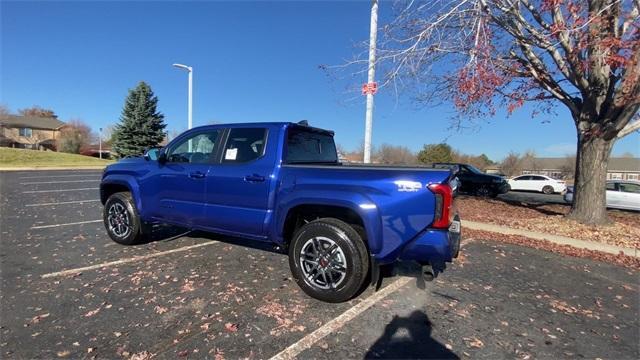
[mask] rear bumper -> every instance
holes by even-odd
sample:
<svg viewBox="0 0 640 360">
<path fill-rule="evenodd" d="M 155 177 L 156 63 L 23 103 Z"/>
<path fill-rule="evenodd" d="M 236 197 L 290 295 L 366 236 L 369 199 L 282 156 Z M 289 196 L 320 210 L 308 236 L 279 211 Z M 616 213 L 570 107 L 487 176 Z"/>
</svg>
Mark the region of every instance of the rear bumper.
<svg viewBox="0 0 640 360">
<path fill-rule="evenodd" d="M 436 264 L 450 262 L 458 255 L 460 247 L 461 231 L 455 232 L 444 229 L 428 229 L 421 233 L 404 246 L 399 256 L 398 260 L 409 261 L 415 261 L 421 264 Z M 455 220 L 459 221 L 459 217 L 456 215 Z"/>
</svg>

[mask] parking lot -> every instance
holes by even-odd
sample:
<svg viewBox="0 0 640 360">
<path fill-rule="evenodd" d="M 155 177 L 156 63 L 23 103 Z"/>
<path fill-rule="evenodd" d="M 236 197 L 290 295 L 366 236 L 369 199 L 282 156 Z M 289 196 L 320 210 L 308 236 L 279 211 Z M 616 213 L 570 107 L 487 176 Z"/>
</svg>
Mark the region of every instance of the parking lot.
<svg viewBox="0 0 640 360">
<path fill-rule="evenodd" d="M 0 357 L 5 358 L 179 358 L 312 358 L 325 359 L 348 358 L 597 358 L 638 359 L 640 334 L 638 272 L 613 265 L 495 242 L 490 239 L 464 239 L 461 257 L 423 291 L 416 287 L 417 280 L 410 277 L 387 276 L 379 292 L 368 289 L 357 298 L 343 304 L 326 304 L 307 297 L 291 279 L 287 257 L 265 244 L 169 228 L 158 228 L 151 242 L 126 248 L 111 241 L 103 228 L 98 190 L 101 171 L 68 171 L 0 172 L 1 220 Z"/>
</svg>

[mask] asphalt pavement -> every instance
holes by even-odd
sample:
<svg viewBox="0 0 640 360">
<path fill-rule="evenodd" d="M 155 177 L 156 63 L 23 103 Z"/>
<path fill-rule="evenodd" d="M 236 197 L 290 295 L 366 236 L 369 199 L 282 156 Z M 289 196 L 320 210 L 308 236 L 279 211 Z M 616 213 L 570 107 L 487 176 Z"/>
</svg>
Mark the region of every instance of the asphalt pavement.
<svg viewBox="0 0 640 360">
<path fill-rule="evenodd" d="M 538 250 L 495 242 L 490 239 L 465 239 L 461 257 L 424 290 L 417 289 L 417 280 L 387 275 L 380 293 L 368 288 L 357 298 L 343 304 L 326 304 L 307 297 L 292 281 L 286 256 L 273 250 L 269 244 L 163 227 L 157 228 L 150 243 L 126 247 L 111 242 L 103 228 L 98 191 L 100 171 L 64 171 L 0 172 L 0 357 L 5 358 L 161 358 L 270 358 L 279 354 L 293 354 L 301 359 L 370 358 L 585 358 L 639 359 L 639 272 L 587 259 L 567 257 Z"/>
</svg>

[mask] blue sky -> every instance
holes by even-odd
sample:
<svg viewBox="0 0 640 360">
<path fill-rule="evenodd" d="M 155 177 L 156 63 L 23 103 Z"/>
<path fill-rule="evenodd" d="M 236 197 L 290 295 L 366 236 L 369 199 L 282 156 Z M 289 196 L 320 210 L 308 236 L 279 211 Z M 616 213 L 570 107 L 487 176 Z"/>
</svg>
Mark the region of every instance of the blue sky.
<svg viewBox="0 0 640 360">
<path fill-rule="evenodd" d="M 62 120 L 81 119 L 95 129 L 117 122 L 128 90 L 142 80 L 150 84 L 159 98 L 159 110 L 165 114 L 169 130 L 180 131 L 186 129 L 187 74 L 171 66 L 174 61 L 194 66 L 194 125 L 203 125 L 211 122 L 292 121 L 307 119 L 315 126 L 335 129 L 337 142 L 349 149 L 355 149 L 362 143 L 364 124 L 364 96 L 345 92 L 346 85 L 358 86 L 366 80 L 364 74 L 347 82 L 331 80 L 318 66 L 322 64 L 337 65 L 352 57 L 357 50 L 353 45 L 368 38 L 370 1 L 365 0 L 346 2 L 113 2 L 18 2 L 4 1 L 0 2 L 1 52 L 0 102 L 15 110 L 35 104 L 55 110 Z M 575 148 L 575 131 L 567 111 L 558 107 L 557 115 L 533 118 L 527 106 L 508 118 L 502 113 L 473 130 L 458 132 L 449 130 L 450 107 L 444 106 L 417 110 L 411 102 L 383 89 L 376 97 L 373 134 L 373 144 L 391 143 L 404 145 L 416 151 L 425 143 L 447 142 L 461 151 L 474 154 L 486 153 L 492 159 L 499 160 L 510 151 L 523 152 L 532 148 L 540 156 L 564 156 Z M 640 136 L 636 133 L 618 142 L 613 151 L 614 155 L 629 152 L 640 157 Z M 382 26 L 391 4 L 384 1 L 381 5 Z"/>
</svg>

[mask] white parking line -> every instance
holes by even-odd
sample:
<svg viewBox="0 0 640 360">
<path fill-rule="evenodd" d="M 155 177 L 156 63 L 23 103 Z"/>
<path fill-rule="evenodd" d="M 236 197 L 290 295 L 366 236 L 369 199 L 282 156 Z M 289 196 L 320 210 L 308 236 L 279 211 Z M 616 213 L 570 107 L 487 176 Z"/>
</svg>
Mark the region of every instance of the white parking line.
<svg viewBox="0 0 640 360">
<path fill-rule="evenodd" d="M 78 177 L 93 177 L 102 175 L 98 172 L 92 172 L 90 173 L 79 174 L 73 175 L 58 175 L 42 176 L 38 176 L 20 177 L 19 179 L 23 180 L 26 179 L 44 179 L 57 178 Z"/>
<path fill-rule="evenodd" d="M 293 359 L 298 356 L 301 352 L 309 348 L 323 338 L 339 329 L 376 303 L 408 283 L 413 278 L 407 277 L 401 277 L 389 285 L 377 292 L 373 294 L 361 302 L 347 310 L 343 313 L 325 324 L 274 356 L 269 360 L 286 360 Z"/>
<path fill-rule="evenodd" d="M 57 192 L 63 192 L 74 191 L 93 190 L 99 190 L 99 188 L 80 188 L 76 189 L 66 189 L 46 190 L 39 190 L 29 191 L 25 191 L 21 192 L 24 194 L 29 193 L 38 193 Z"/>
<path fill-rule="evenodd" d="M 61 202 L 42 203 L 36 204 L 31 204 L 23 205 L 26 207 L 47 206 L 55 205 L 74 204 L 79 204 L 87 202 L 96 202 L 101 201 L 98 199 L 92 199 L 88 200 L 73 201 Z"/>
<path fill-rule="evenodd" d="M 94 220 L 90 221 L 86 221 L 70 223 L 58 224 L 49 225 L 35 226 L 31 227 L 31 229 L 41 229 L 59 227 L 63 226 L 78 225 L 83 224 L 94 223 L 103 222 L 103 220 Z"/>
<path fill-rule="evenodd" d="M 98 269 L 129 263 L 144 260 L 169 254 L 186 251 L 192 249 L 200 247 L 207 246 L 218 243 L 218 241 L 209 241 L 209 242 L 187 246 L 175 249 L 164 251 L 142 256 L 137 256 L 130 258 L 123 259 L 115 261 L 102 263 L 84 267 L 55 272 L 41 275 L 41 278 L 49 278 L 62 276 L 79 273 L 85 271 Z"/>
<path fill-rule="evenodd" d="M 30 182 L 20 183 L 20 185 L 26 185 L 45 184 L 50 184 L 69 183 L 89 182 L 94 181 L 101 181 L 99 180 L 101 179 L 97 178 L 96 179 L 92 179 L 74 180 L 57 181 L 41 182 Z"/>
</svg>

